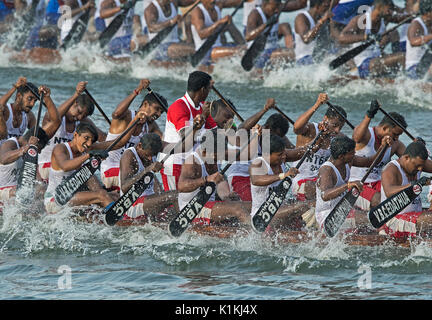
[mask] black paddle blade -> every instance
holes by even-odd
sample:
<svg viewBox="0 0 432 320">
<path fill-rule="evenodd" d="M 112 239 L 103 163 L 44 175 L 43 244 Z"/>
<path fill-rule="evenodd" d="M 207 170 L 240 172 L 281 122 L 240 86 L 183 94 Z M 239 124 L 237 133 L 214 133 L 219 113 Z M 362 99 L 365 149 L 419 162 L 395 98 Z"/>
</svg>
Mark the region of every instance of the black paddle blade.
<svg viewBox="0 0 432 320">
<path fill-rule="evenodd" d="M 371 40 L 350 50 L 344 54 L 335 59 L 330 62 L 329 67 L 332 71 L 333 70 L 337 68 L 353 58 L 362 52 L 375 42 L 375 40 Z"/>
<path fill-rule="evenodd" d="M 213 46 L 220 34 L 222 32 L 226 25 L 226 23 L 222 25 L 209 37 L 206 40 L 198 50 L 191 56 L 190 61 L 191 65 L 194 67 L 199 64 L 202 59 L 204 58 L 207 53 Z"/>
<path fill-rule="evenodd" d="M 377 206 L 371 209 L 368 214 L 369 220 L 375 228 L 380 228 L 387 222 L 398 214 L 404 209 L 418 197 L 422 191 L 422 187 L 420 184 L 416 183 L 388 198 Z"/>
<path fill-rule="evenodd" d="M 334 208 L 326 218 L 324 222 L 324 229 L 326 236 L 330 237 L 334 237 L 338 231 L 345 221 L 345 220 L 349 213 L 352 209 L 360 194 L 359 190 L 355 187 L 345 194 L 345 195 L 337 204 Z"/>
<path fill-rule="evenodd" d="M 73 173 L 72 175 L 65 179 L 56 187 L 54 196 L 55 202 L 61 206 L 64 206 L 74 195 L 90 178 L 99 167 L 101 162 L 101 160 L 97 157 L 92 157 L 78 170 Z"/>
<path fill-rule="evenodd" d="M 242 58 L 241 63 L 242 66 L 245 71 L 250 71 L 253 67 L 256 60 L 263 50 L 264 50 L 266 43 L 268 35 L 268 32 L 264 32 L 258 36 Z"/>
<path fill-rule="evenodd" d="M 154 174 L 150 172 L 145 174 L 142 178 L 132 185 L 132 187 L 126 192 L 111 206 L 104 212 L 104 216 L 103 220 L 106 225 L 111 226 L 115 225 L 118 221 L 122 220 L 124 215 L 127 211 L 135 202 L 146 189 L 147 189 L 154 178 Z"/>
<path fill-rule="evenodd" d="M 200 190 L 195 196 L 180 212 L 169 224 L 169 231 L 171 235 L 175 237 L 179 237 L 187 228 L 196 216 L 199 214 L 214 192 L 217 186 L 212 182 L 210 182 L 200 188 Z"/>
<path fill-rule="evenodd" d="M 272 191 L 269 196 L 256 213 L 252 218 L 252 229 L 258 233 L 264 232 L 267 227 L 270 223 L 273 218 L 282 204 L 292 184 L 292 180 L 288 177 L 287 177 Z"/>
<path fill-rule="evenodd" d="M 147 56 L 149 54 L 162 43 L 165 38 L 169 35 L 175 26 L 174 24 L 173 26 L 169 26 L 162 30 L 151 40 L 147 43 L 140 49 L 137 52 L 137 54 L 143 57 Z"/>
<path fill-rule="evenodd" d="M 37 169 L 38 159 L 38 148 L 32 144 L 24 155 L 23 160 L 24 164 L 18 178 L 17 184 L 16 201 L 23 206 L 28 207 L 33 205 L 35 192 L 35 185 Z"/>
<path fill-rule="evenodd" d="M 75 22 L 72 27 L 70 31 L 63 41 L 62 45 L 59 47 L 65 50 L 70 47 L 79 43 L 82 39 L 87 27 L 90 16 L 90 9 L 87 9 Z"/>
</svg>

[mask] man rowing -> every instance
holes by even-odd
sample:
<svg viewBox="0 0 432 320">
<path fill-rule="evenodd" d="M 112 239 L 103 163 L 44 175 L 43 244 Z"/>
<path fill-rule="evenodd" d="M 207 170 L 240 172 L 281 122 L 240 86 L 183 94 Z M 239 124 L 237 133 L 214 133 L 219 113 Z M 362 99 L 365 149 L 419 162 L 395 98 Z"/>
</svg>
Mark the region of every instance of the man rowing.
<svg viewBox="0 0 432 320">
<path fill-rule="evenodd" d="M 421 16 L 414 19 L 409 26 L 407 35 L 408 39 L 406 47 L 406 56 L 405 67 L 408 77 L 414 79 L 418 79 L 417 70 L 417 66 L 427 50 L 427 46 L 432 43 L 432 1 L 422 0 L 420 3 L 420 12 Z"/>
<path fill-rule="evenodd" d="M 51 158 L 51 166 L 49 170 L 49 182 L 44 197 L 44 203 L 46 211 L 51 214 L 57 213 L 64 208 L 55 201 L 56 188 L 62 181 L 70 176 L 84 164 L 88 160 L 93 156 L 105 159 L 108 155 L 107 149 L 113 142 L 113 140 L 101 142 L 97 142 L 98 138 L 98 132 L 90 123 L 80 123 L 75 130 L 72 141 L 59 144 L 54 147 Z M 115 200 L 118 196 L 108 193 L 101 185 L 96 177 L 93 174 L 88 181 L 73 196 L 67 204 L 71 207 L 94 204 L 100 207 L 106 207 Z M 114 150 L 123 147 L 133 133 L 131 129 L 114 147 Z M 145 118 L 144 112 L 139 112 L 133 120 L 140 119 L 142 122 Z"/>
<path fill-rule="evenodd" d="M 167 104 L 166 99 L 155 92 L 146 94 L 137 111 L 129 110 L 129 108 L 136 97 L 140 95 L 142 91 L 148 87 L 151 82 L 147 79 L 142 79 L 139 84 L 116 108 L 112 114 L 112 119 L 109 131 L 107 136 L 107 140 L 112 140 L 116 138 L 125 131 L 128 126 L 137 113 L 141 111 L 146 117 L 145 121 L 138 124 L 132 131 L 132 135 L 123 148 L 110 151 L 108 156 L 101 164 L 101 180 L 106 189 L 111 190 L 120 190 L 120 185 L 119 176 L 120 160 L 124 150 L 137 145 L 144 134 L 152 132 L 162 136 L 162 134 L 155 120 L 159 118 L 164 111 L 163 107 L 155 96 L 159 97 L 163 103 Z"/>
<path fill-rule="evenodd" d="M 293 184 L 292 191 L 294 196 L 301 201 L 315 199 L 315 183 L 317 179 L 318 171 L 322 164 L 327 161 L 330 156 L 330 142 L 333 137 L 339 135 L 345 121 L 338 112 L 329 107 L 320 123 L 308 122 L 321 105 L 325 104 L 328 100 L 328 95 L 322 92 L 318 97 L 316 103 L 299 117 L 294 124 L 294 132 L 297 136 L 296 147 L 304 146 L 313 140 L 319 132 L 324 130 L 325 134 L 320 143 L 320 149 L 311 156 L 307 157 L 303 164 L 299 167 L 299 172 L 293 180 Z M 335 106 L 342 115 L 346 118 L 346 113 L 341 107 Z"/>
<path fill-rule="evenodd" d="M 128 190 L 146 173 L 152 171 L 156 173 L 162 168 L 162 164 L 156 161 L 157 154 L 162 151 L 163 145 L 160 136 L 154 133 L 146 133 L 140 138 L 139 143 L 126 149 L 121 157 L 120 166 L 120 196 Z M 170 191 L 164 192 L 158 180 L 155 176 L 150 185 L 139 197 L 125 214 L 122 221 L 133 221 L 138 220 L 155 221 L 159 222 L 167 220 L 166 209 L 172 206 L 177 207 L 177 191 Z"/>
<path fill-rule="evenodd" d="M 60 125 L 53 136 L 42 151 L 38 160 L 38 170 L 41 177 L 44 181 L 48 181 L 49 177 L 49 169 L 51 165 L 51 158 L 52 152 L 55 146 L 62 143 L 69 142 L 73 139 L 74 133 L 79 123 L 87 123 L 92 125 L 98 132 L 98 141 L 105 141 L 107 134 L 97 127 L 89 117 L 94 113 L 94 103 L 84 91 L 88 82 L 82 81 L 77 84 L 75 92 L 71 97 L 58 107 L 58 111 L 61 121 Z M 42 125 L 51 121 L 51 115 L 47 112 L 42 121 Z"/>
<path fill-rule="evenodd" d="M 330 146 L 331 155 L 330 159 L 323 164 L 319 170 L 318 175 L 318 179 L 316 185 L 316 204 L 315 211 L 316 221 L 322 230 L 325 220 L 349 189 L 355 187 L 361 192 L 363 188 L 361 181 L 362 176 L 359 180 L 350 181 L 351 166 L 364 167 L 369 167 L 377 156 L 378 152 L 370 156 L 355 156 L 355 141 L 345 136 L 338 136 L 333 139 Z M 359 224 L 363 224 L 366 222 L 364 214 L 357 215 L 351 210 L 341 228 L 347 231 L 354 228 Z M 382 139 L 379 151 L 389 144 L 391 139 L 387 135 L 386 139 Z"/>
<path fill-rule="evenodd" d="M 201 71 L 194 71 L 188 76 L 187 90 L 184 96 L 176 100 L 168 109 L 165 127 L 164 140 L 169 143 L 176 143 L 180 141 L 189 130 L 193 130 L 193 143 L 197 142 L 206 130 L 218 127 L 210 115 L 210 103 L 203 103 L 207 98 L 211 88 L 214 82 L 209 74 Z M 162 179 L 165 191 L 173 190 L 177 190 L 177 185 L 185 155 L 179 154 L 173 154 L 164 163 L 164 167 L 161 171 Z M 161 153 L 160 158 L 166 157 L 164 153 Z"/>
<path fill-rule="evenodd" d="M 240 52 L 244 43 L 243 36 L 233 23 L 230 14 L 222 18 L 221 11 L 224 5 L 224 2 L 216 3 L 216 0 L 202 0 L 200 4 L 191 12 L 191 29 L 195 48 L 195 52 L 203 45 L 207 38 L 211 36 L 220 26 L 226 23 L 227 24 L 226 29 L 229 32 L 235 43 L 234 45 L 228 45 L 222 35 L 219 36 L 215 43 L 200 63 L 200 68 L 210 71 L 213 70 L 211 66 L 214 61 L 221 58 L 234 55 Z"/>
<path fill-rule="evenodd" d="M 389 117 L 385 116 L 376 127 L 369 127 L 370 123 L 378 111 L 380 106 L 377 100 L 373 100 L 370 107 L 361 123 L 354 128 L 353 135 L 353 139 L 356 143 L 356 156 L 368 157 L 373 156 L 381 145 L 381 141 L 388 135 L 392 141 L 391 147 L 387 149 L 382 158 L 381 162 L 377 164 L 368 177 L 363 185 L 363 189 L 355 205 L 363 210 L 367 210 L 379 204 L 381 200 L 380 189 L 381 191 L 381 175 L 383 167 L 389 162 L 394 154 L 401 158 L 405 150 L 405 145 L 399 140 L 399 136 L 403 133 L 403 129 L 396 125 Z M 350 181 L 354 181 L 361 180 L 366 172 L 366 168 L 361 168 L 354 165 L 351 169 L 351 174 Z M 405 128 L 407 124 L 403 116 L 394 112 L 389 114 Z"/>
<path fill-rule="evenodd" d="M 22 158 L 32 144 L 33 145 L 37 146 L 39 153 L 43 149 L 51 137 L 53 137 L 60 124 L 60 118 L 56 108 L 50 96 L 50 89 L 44 86 L 41 86 L 38 91 L 39 94 L 44 94 L 44 104 L 47 108 L 47 114 L 50 114 L 50 120 L 45 122 L 38 131 L 38 136 L 34 138 L 34 127 L 30 128 L 24 135 L 16 136 L 12 136 L 0 146 L 0 200 L 5 201 L 14 198 L 18 181 L 18 173 L 23 165 Z"/>
<path fill-rule="evenodd" d="M 71 30 L 74 23 L 88 10 L 94 11 L 95 5 L 94 0 L 65 0 L 65 5 L 70 7 L 70 20 L 65 21 L 61 24 L 60 35 L 60 40 L 62 44 L 64 40 L 68 35 Z"/>
<path fill-rule="evenodd" d="M 265 29 L 271 26 L 270 32 L 267 38 L 263 52 L 258 56 L 254 66 L 259 73 L 266 65 L 278 62 L 282 62 L 287 63 L 293 61 L 294 57 L 294 45 L 292 31 L 288 23 L 280 23 L 275 19 L 278 19 L 278 13 L 284 8 L 280 0 L 262 0 L 262 6 L 257 6 L 249 15 L 247 19 L 247 24 L 245 34 L 245 38 L 248 43 L 248 48 L 251 47 L 255 39 L 264 32 Z M 284 38 L 285 47 L 281 48 L 279 45 L 279 38 Z"/>
<path fill-rule="evenodd" d="M 176 25 L 181 19 L 181 15 L 177 14 L 178 10 L 178 6 L 187 6 L 193 3 L 189 0 L 170 1 L 172 0 L 153 0 L 147 7 L 144 12 L 144 16 L 149 33 L 149 40 L 152 40 L 157 34 L 159 32 L 167 27 Z M 179 31 L 177 26 L 175 26 L 171 32 L 163 42 L 158 47 L 154 59 L 159 61 L 182 60 L 191 55 L 196 51 L 192 43 L 180 42 L 178 31 Z"/>
<path fill-rule="evenodd" d="M 330 9 L 329 11 L 330 1 L 328 0 L 323 1 L 321 0 L 312 0 L 310 3 L 310 9 L 299 12 L 295 19 L 295 60 L 297 65 L 306 65 L 313 64 L 313 52 L 316 45 L 320 30 L 332 16 Z"/>
</svg>

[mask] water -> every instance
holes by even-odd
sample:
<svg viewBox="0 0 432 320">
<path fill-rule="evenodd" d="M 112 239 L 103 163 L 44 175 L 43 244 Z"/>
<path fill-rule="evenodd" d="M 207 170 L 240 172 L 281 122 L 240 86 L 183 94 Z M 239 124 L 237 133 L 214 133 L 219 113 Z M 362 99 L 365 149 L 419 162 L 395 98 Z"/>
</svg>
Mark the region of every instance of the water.
<svg viewBox="0 0 432 320">
<path fill-rule="evenodd" d="M 104 226 L 79 222 L 69 218 L 69 211 L 54 216 L 24 217 L 13 207 L 7 207 L 0 221 L 0 299 L 87 299 L 212 300 L 227 299 L 232 300 L 255 299 L 267 300 L 306 299 L 431 299 L 430 278 L 432 271 L 432 249 L 423 243 L 410 248 L 350 246 L 336 239 L 323 246 L 314 241 L 298 244 L 272 244 L 253 234 L 225 239 L 198 236 L 187 232 L 178 239 L 171 238 L 166 231 L 151 225 L 125 228 Z M 386 111 L 396 111 L 404 115 L 414 136 L 420 135 L 427 141 L 432 141 L 429 129 L 431 114 L 430 95 L 419 89 L 418 83 L 404 79 L 395 85 L 379 86 L 367 81 L 357 81 L 338 87 L 325 84 L 332 74 L 324 63 L 317 66 L 272 71 L 263 81 L 253 79 L 240 68 L 239 58 L 218 63 L 212 76 L 219 91 L 234 102 L 242 116 L 246 118 L 264 106 L 267 97 L 274 97 L 280 109 L 294 119 L 312 105 L 320 92 L 326 91 L 333 103 L 343 106 L 348 114 L 348 119 L 355 125 L 361 121 L 372 99 L 378 98 Z M 185 93 L 187 74 L 194 69 L 189 67 L 170 71 L 149 67 L 145 61 L 136 61 L 128 68 L 105 62 L 96 56 L 92 48 L 79 47 L 63 56 L 63 62 L 57 66 L 14 65 L 8 60 L 11 54 L 0 51 L 0 93 L 6 92 L 19 76 L 25 76 L 37 85 L 44 84 L 51 88 L 53 99 L 57 106 L 72 94 L 78 81 L 89 81 L 88 89 L 109 116 L 120 101 L 136 87 L 141 78 L 150 78 L 152 88 L 165 96 L 170 104 Z M 97 125 L 107 131 L 108 126 L 97 110 L 92 118 Z M 319 123 L 326 108 L 321 108 L 311 119 Z M 166 114 L 157 121 L 163 130 Z M 405 134 L 400 138 L 406 145 L 411 141 Z M 376 125 L 383 115 L 378 114 L 371 124 Z M 342 131 L 351 136 L 351 129 L 346 125 Z M 294 142 L 295 138 L 291 128 L 287 136 Z M 131 107 L 136 108 L 140 102 L 138 97 Z M 263 123 L 272 112 L 268 112 L 259 123 Z M 216 95 L 212 93 L 208 100 L 216 99 Z"/>
</svg>

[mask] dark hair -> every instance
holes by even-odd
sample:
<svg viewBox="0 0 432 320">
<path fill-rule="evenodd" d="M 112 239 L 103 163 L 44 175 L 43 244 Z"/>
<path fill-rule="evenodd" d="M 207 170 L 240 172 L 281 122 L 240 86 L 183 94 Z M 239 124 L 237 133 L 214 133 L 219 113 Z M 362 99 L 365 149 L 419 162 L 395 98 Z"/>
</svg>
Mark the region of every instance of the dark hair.
<svg viewBox="0 0 432 320">
<path fill-rule="evenodd" d="M 32 92 L 36 93 L 36 97 L 39 99 L 38 89 L 33 83 L 29 82 L 28 82 L 24 85 L 22 85 L 17 88 L 17 93 L 19 93 L 22 95 L 26 93 L 27 92 Z"/>
<path fill-rule="evenodd" d="M 143 149 L 147 150 L 151 150 L 152 155 L 154 156 L 158 154 L 162 149 L 162 141 L 159 135 L 155 133 L 148 133 L 146 134 L 145 134 L 141 137 L 140 142 L 141 144 Z"/>
<path fill-rule="evenodd" d="M 91 116 L 93 114 L 95 107 L 93 102 L 87 94 L 83 93 L 76 99 L 76 102 L 78 105 L 86 107 L 87 111 L 87 116 Z"/>
<path fill-rule="evenodd" d="M 281 136 L 285 136 L 287 134 L 289 127 L 289 123 L 286 118 L 284 118 L 281 114 L 277 113 L 275 113 L 270 116 L 266 121 L 264 125 L 264 127 L 268 128 L 272 131 L 279 130 L 281 134 Z"/>
<path fill-rule="evenodd" d="M 220 108 L 224 109 L 228 109 L 231 111 L 225 104 L 222 100 L 223 99 L 219 99 L 212 102 L 211 109 L 211 114 L 212 118 L 215 118 L 218 113 Z M 233 108 L 233 109 L 237 111 L 236 107 L 234 106 L 232 102 L 228 99 L 227 101 Z"/>
<path fill-rule="evenodd" d="M 310 8 L 313 8 L 318 6 L 322 4 L 324 3 L 322 2 L 328 2 L 328 0 L 310 0 Z"/>
<path fill-rule="evenodd" d="M 414 158 L 419 157 L 424 160 L 426 160 L 428 157 L 428 153 L 426 147 L 422 142 L 418 141 L 414 142 L 413 142 L 408 145 L 404 153 L 404 155 L 408 155 L 410 158 Z"/>
<path fill-rule="evenodd" d="M 41 150 L 44 148 L 49 141 L 50 139 L 49 137 L 44 130 L 40 127 L 38 129 L 37 137 L 39 140 L 39 145 Z M 23 136 L 23 138 L 26 140 L 24 141 L 28 141 L 30 137 L 34 135 L 34 133 L 35 127 L 31 127 L 33 128 L 28 129 Z"/>
<path fill-rule="evenodd" d="M 150 93 L 146 94 L 146 95 L 142 101 L 141 106 L 146 101 L 150 104 L 156 104 L 161 105 L 161 106 L 164 112 L 165 111 L 166 111 L 168 107 L 168 104 L 166 98 L 159 94 L 153 91 L 154 92 Z M 159 98 L 163 104 L 162 106 L 159 101 L 157 98 Z"/>
<path fill-rule="evenodd" d="M 282 2 L 280 1 L 282 0 L 265 0 L 261 1 L 264 3 L 268 3 L 272 1 L 278 3 Z"/>
<path fill-rule="evenodd" d="M 98 133 L 96 129 L 92 124 L 83 122 L 80 122 L 77 127 L 76 130 L 77 133 L 81 135 L 83 133 L 88 133 L 92 134 L 93 138 L 92 141 L 93 143 L 97 141 L 98 139 Z"/>
<path fill-rule="evenodd" d="M 404 118 L 401 114 L 394 112 L 387 113 L 399 123 L 401 124 L 403 128 L 407 128 L 407 124 Z M 384 116 L 384 117 L 379 124 L 380 125 L 388 125 L 392 127 L 393 128 L 397 126 L 388 116 Z"/>
<path fill-rule="evenodd" d="M 340 113 L 346 118 L 347 116 L 346 111 L 340 106 L 334 105 L 333 104 L 331 108 L 330 105 L 325 114 L 326 117 L 327 115 L 327 118 L 334 119 L 338 118 L 340 120 L 344 122 L 346 120 L 341 117 Z M 336 111 L 339 111 L 339 113 L 338 112 Z"/>
<path fill-rule="evenodd" d="M 344 155 L 354 150 L 356 145 L 355 143 L 352 139 L 348 137 L 343 135 L 344 136 L 337 136 L 332 139 L 330 146 L 331 157 L 336 160 L 337 159 L 342 155 Z"/>
<path fill-rule="evenodd" d="M 423 15 L 432 11 L 432 0 L 421 0 L 420 2 L 420 6 L 419 10 L 421 15 Z"/>
<path fill-rule="evenodd" d="M 222 140 L 224 144 L 224 151 L 227 144 L 227 137 L 225 134 L 221 134 L 218 128 L 215 128 L 210 130 L 206 130 L 201 140 L 201 146 L 203 150 L 205 150 L 207 155 L 210 154 L 208 151 L 212 151 L 213 153 L 217 153 L 218 149 L 218 146 Z"/>
<path fill-rule="evenodd" d="M 283 139 L 280 136 L 271 134 L 270 137 L 270 154 L 280 152 L 284 150 L 285 150 L 285 143 Z"/>
<path fill-rule="evenodd" d="M 195 71 L 189 74 L 189 75 L 187 87 L 187 91 L 191 92 L 195 92 L 199 90 L 204 87 L 206 87 L 209 85 L 212 78 L 210 75 L 204 72 L 200 71 Z"/>
</svg>

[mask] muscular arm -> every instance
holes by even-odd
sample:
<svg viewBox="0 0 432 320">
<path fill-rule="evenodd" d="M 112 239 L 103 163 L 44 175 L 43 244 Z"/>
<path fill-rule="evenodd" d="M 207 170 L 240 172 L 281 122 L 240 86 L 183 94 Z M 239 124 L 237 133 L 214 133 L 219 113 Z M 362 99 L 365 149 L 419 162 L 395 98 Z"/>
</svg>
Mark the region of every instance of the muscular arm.
<svg viewBox="0 0 432 320">
<path fill-rule="evenodd" d="M 249 170 L 251 184 L 257 186 L 266 186 L 270 185 L 275 182 L 280 180 L 279 175 L 277 174 L 272 175 L 268 175 L 268 171 L 266 166 L 263 162 L 262 160 L 256 160 L 250 165 Z"/>
<path fill-rule="evenodd" d="M 389 197 L 401 191 L 409 186 L 410 185 L 401 185 L 401 181 L 402 182 L 400 173 L 396 166 L 392 164 L 390 164 L 383 170 L 382 175 L 381 183 L 385 193 L 386 197 Z"/>
<path fill-rule="evenodd" d="M 292 0 L 286 2 L 282 10 L 283 12 L 287 12 L 296 11 L 305 8 L 307 5 L 307 0 Z"/>
<path fill-rule="evenodd" d="M 194 25 L 197 31 L 200 38 L 203 39 L 207 38 L 214 33 L 219 26 L 220 25 L 226 21 L 223 19 L 219 20 L 209 27 L 206 28 L 204 24 L 204 17 L 202 12 L 200 8 L 196 7 L 191 13 L 191 21 L 192 25 Z"/>
<path fill-rule="evenodd" d="M 85 153 L 81 156 L 75 157 L 72 159 L 69 158 L 69 152 L 64 144 L 60 144 L 55 146 L 53 150 L 52 157 L 52 167 L 56 170 L 60 169 L 66 172 L 69 171 L 75 170 L 81 167 L 84 162 L 90 157 L 89 154 Z"/>
<path fill-rule="evenodd" d="M 371 137 L 369 129 L 369 125 L 371 121 L 371 118 L 370 118 L 366 115 L 360 124 L 358 125 L 354 128 L 352 137 L 353 139 L 356 143 L 356 150 L 361 149 L 368 143 Z"/>
<path fill-rule="evenodd" d="M 50 96 L 45 96 L 44 98 L 44 102 L 47 108 L 47 114 L 49 119 L 42 127 L 44 131 L 45 131 L 49 138 L 52 138 L 60 126 L 61 122 L 61 118 L 60 117 L 57 109 L 55 105 Z"/>
<path fill-rule="evenodd" d="M 308 20 L 304 14 L 299 14 L 295 19 L 295 31 L 300 35 L 302 39 L 305 44 L 308 44 L 314 40 L 325 21 L 324 19 L 320 19 L 316 25 L 315 24 L 314 28 L 310 29 L 310 24 Z"/>
<path fill-rule="evenodd" d="M 135 158 L 135 157 L 130 150 L 126 150 L 122 156 L 121 158 L 120 165 L 120 171 L 121 183 L 120 183 L 122 190 L 122 192 L 125 192 L 130 189 L 130 188 L 140 177 L 136 178 L 135 176 L 137 172 L 138 166 L 138 164 Z"/>
<path fill-rule="evenodd" d="M 190 192 L 194 191 L 205 184 L 205 180 L 202 176 L 201 171 L 201 166 L 195 162 L 194 156 L 190 156 L 186 161 L 186 162 L 182 167 L 181 173 L 179 178 L 178 187 L 178 191 L 183 193 L 184 192 Z"/>
<path fill-rule="evenodd" d="M 6 141 L 1 145 L 0 150 L 0 163 L 1 165 L 5 165 L 10 164 L 18 160 L 28 149 L 28 145 L 21 147 L 18 150 L 14 141 Z"/>
<path fill-rule="evenodd" d="M 317 185 L 318 188 L 321 193 L 321 196 L 324 201 L 328 201 L 336 198 L 348 189 L 347 184 L 344 184 L 338 187 L 335 187 L 336 181 L 336 176 L 333 169 L 328 166 L 322 166 L 319 170 Z"/>
<path fill-rule="evenodd" d="M 266 24 L 264 24 L 260 15 L 256 9 L 254 9 L 249 15 L 247 19 L 246 33 L 245 38 L 246 41 L 251 41 L 256 39 L 263 31 L 266 27 Z"/>
<path fill-rule="evenodd" d="M 429 34 L 425 36 L 424 33 L 423 29 L 419 23 L 418 21 L 413 21 L 410 25 L 408 29 L 408 39 L 410 42 L 411 46 L 415 47 L 417 46 L 421 46 L 428 42 L 432 40 L 432 34 Z"/>
<path fill-rule="evenodd" d="M 365 41 L 365 31 L 360 29 L 358 26 L 357 22 L 360 17 L 361 16 L 357 16 L 351 20 L 348 24 L 342 31 L 339 36 L 338 41 L 341 44 L 350 44 Z"/>
<path fill-rule="evenodd" d="M 114 1 L 112 0 L 104 0 L 101 4 L 100 12 L 100 16 L 102 19 L 106 19 L 111 17 L 121 11 L 121 8 L 116 6 Z"/>
<path fill-rule="evenodd" d="M 173 21 L 170 19 L 164 22 L 159 23 L 157 22 L 158 18 L 158 11 L 154 4 L 152 2 L 144 11 L 144 15 L 149 32 L 154 33 L 156 33 L 172 25 Z"/>
</svg>

